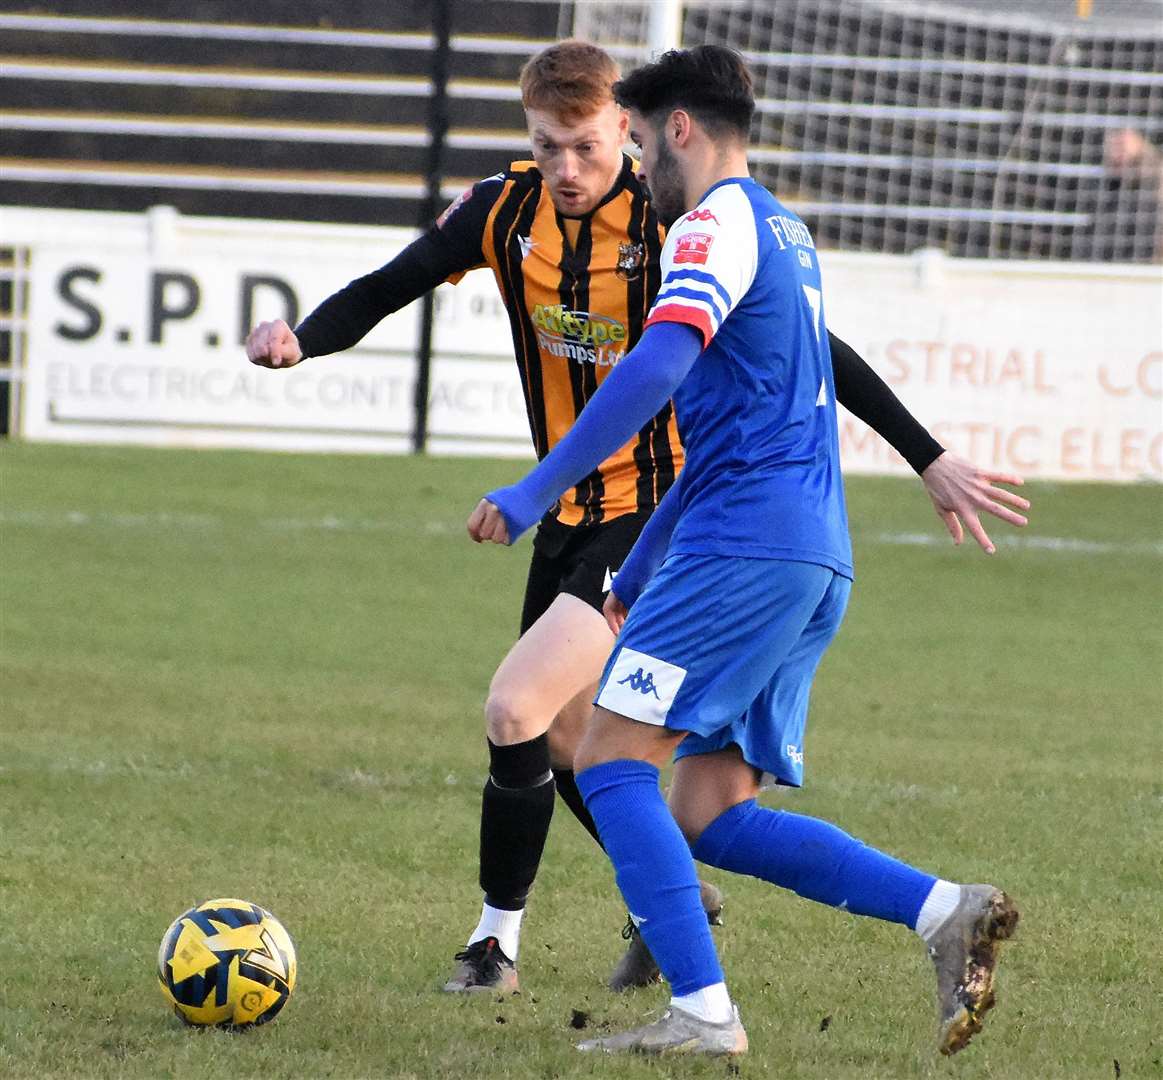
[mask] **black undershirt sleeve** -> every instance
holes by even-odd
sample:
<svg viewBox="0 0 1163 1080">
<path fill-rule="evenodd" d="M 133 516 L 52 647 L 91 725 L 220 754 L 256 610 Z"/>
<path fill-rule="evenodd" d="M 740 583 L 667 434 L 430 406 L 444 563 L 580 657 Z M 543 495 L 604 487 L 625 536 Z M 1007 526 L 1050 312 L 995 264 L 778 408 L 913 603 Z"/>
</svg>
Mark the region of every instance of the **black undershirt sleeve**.
<svg viewBox="0 0 1163 1080">
<path fill-rule="evenodd" d="M 910 413 L 892 391 L 868 364 L 848 345 L 829 331 L 829 336 L 837 401 L 884 438 L 919 475 L 945 450 Z"/>
<path fill-rule="evenodd" d="M 331 354 L 350 348 L 364 338 L 383 318 L 406 306 L 453 275 L 483 264 L 482 239 L 486 218 L 503 185 L 496 177 L 478 183 L 428 230 L 383 267 L 354 280 L 321 303 L 294 329 L 304 358 Z"/>
</svg>

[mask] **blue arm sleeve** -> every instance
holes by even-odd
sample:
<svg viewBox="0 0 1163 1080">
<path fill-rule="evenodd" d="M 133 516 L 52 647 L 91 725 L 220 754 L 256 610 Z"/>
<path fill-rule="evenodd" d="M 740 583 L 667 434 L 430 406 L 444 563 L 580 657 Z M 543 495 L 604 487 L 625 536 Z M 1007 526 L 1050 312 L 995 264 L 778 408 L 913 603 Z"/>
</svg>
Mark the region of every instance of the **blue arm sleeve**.
<svg viewBox="0 0 1163 1080">
<path fill-rule="evenodd" d="M 699 331 L 681 323 L 661 323 L 649 326 L 637 344 L 602 383 L 567 434 L 539 464 L 517 484 L 488 493 L 486 498 L 497 506 L 504 515 L 511 544 L 543 515 L 568 488 L 581 480 L 634 436 L 664 405 L 683 380 L 704 346 Z"/>
<path fill-rule="evenodd" d="M 629 554 L 613 579 L 612 590 L 627 608 L 631 607 L 659 568 L 665 556 L 679 514 L 683 474 L 681 472 L 653 513 Z"/>
</svg>

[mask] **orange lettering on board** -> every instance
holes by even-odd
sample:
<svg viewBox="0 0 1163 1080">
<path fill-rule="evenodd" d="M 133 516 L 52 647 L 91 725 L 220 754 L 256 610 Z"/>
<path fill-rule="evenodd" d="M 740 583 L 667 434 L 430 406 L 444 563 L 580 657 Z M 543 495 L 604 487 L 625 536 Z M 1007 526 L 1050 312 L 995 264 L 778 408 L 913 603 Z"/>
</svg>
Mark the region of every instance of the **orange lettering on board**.
<svg viewBox="0 0 1163 1080">
<path fill-rule="evenodd" d="M 1103 390 L 1110 395 L 1120 397 L 1125 397 L 1131 393 L 1131 386 L 1117 387 L 1111 382 L 1105 365 L 1101 365 L 1098 370 L 1098 380 Z"/>
<path fill-rule="evenodd" d="M 997 376 L 996 383 L 1000 385 L 1009 380 L 1015 381 L 1021 386 L 1025 386 L 1025 373 L 1022 355 L 1017 349 L 1011 349 L 1007 353 Z"/>
<path fill-rule="evenodd" d="M 918 343 L 925 353 L 925 383 L 931 383 L 935 381 L 935 375 L 934 370 L 935 362 L 935 358 L 934 354 L 940 352 L 944 347 L 941 342 L 921 342 Z"/>
<path fill-rule="evenodd" d="M 885 352 L 887 361 L 895 367 L 895 371 L 888 372 L 885 376 L 886 381 L 892 383 L 899 383 L 907 381 L 910 375 L 910 368 L 906 360 L 898 353 L 907 348 L 907 343 L 900 339 L 895 339 L 887 344 Z"/>
<path fill-rule="evenodd" d="M 978 373 L 980 359 L 976 348 L 969 344 L 957 344 L 952 347 L 950 358 L 950 384 L 955 383 L 962 375 L 965 381 L 974 386 L 982 385 Z"/>
<path fill-rule="evenodd" d="M 1163 375 L 1156 374 L 1154 384 L 1148 375 L 1153 367 L 1157 372 L 1163 373 L 1163 352 L 1152 352 L 1143 357 L 1138 366 L 1137 375 L 1137 383 L 1142 393 L 1146 396 L 1154 398 L 1163 398 Z"/>
<path fill-rule="evenodd" d="M 1093 473 L 1100 475 L 1114 475 L 1115 471 L 1114 463 L 1110 461 L 1104 461 L 1104 433 L 1100 430 L 1095 429 L 1090 432 L 1091 466 Z"/>
<path fill-rule="evenodd" d="M 1145 463 L 1143 442 L 1145 438 L 1145 432 L 1140 429 L 1124 429 L 1121 433 L 1119 443 L 1120 450 L 1119 457 L 1119 464 L 1122 472 L 1126 474 L 1138 475 L 1143 472 Z"/>
<path fill-rule="evenodd" d="M 839 441 L 842 454 L 858 457 L 866 456 L 873 460 L 877 460 L 880 456 L 881 441 L 875 432 L 864 424 L 850 420 L 846 420 L 841 424 Z"/>
<path fill-rule="evenodd" d="M 1018 444 L 1023 440 L 1032 438 L 1039 449 L 1042 442 L 1042 432 L 1039 427 L 1031 426 L 1023 426 L 1014 430 L 1009 436 L 1006 442 L 1006 451 L 1005 455 L 1008 462 L 1018 469 L 1037 469 L 1041 463 L 1040 452 L 1036 449 L 1031 457 L 1022 457 Z"/>
<path fill-rule="evenodd" d="M 979 437 L 988 435 L 990 429 L 988 425 L 977 422 L 968 422 L 963 425 L 969 437 L 969 448 L 966 456 L 975 461 L 982 457 L 982 450 L 979 444 Z"/>
<path fill-rule="evenodd" d="M 1056 387 L 1046 382 L 1044 364 L 1045 357 L 1041 349 L 1034 352 L 1034 379 L 1033 388 L 1040 393 L 1052 394 L 1057 392 Z"/>
<path fill-rule="evenodd" d="M 1084 433 L 1082 428 L 1068 428 L 1062 433 L 1061 458 L 1062 470 L 1068 473 L 1082 473 L 1086 467 L 1077 459 L 1081 452 L 1080 441 Z"/>
</svg>

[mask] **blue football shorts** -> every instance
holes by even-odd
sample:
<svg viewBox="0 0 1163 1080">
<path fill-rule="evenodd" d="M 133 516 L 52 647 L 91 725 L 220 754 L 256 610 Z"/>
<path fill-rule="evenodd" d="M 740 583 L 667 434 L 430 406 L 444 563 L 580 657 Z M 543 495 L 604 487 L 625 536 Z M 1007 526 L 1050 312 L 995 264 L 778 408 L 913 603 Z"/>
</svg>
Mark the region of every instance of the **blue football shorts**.
<svg viewBox="0 0 1163 1080">
<path fill-rule="evenodd" d="M 804 734 L 811 683 L 822 656 L 842 622 L 851 586 L 850 580 L 821 565 L 789 560 L 680 554 L 669 556 L 633 606 L 599 684 L 595 705 L 642 722 L 690 733 L 677 748 L 676 757 L 713 752 L 735 743 L 746 761 L 784 785 L 802 785 Z"/>
</svg>

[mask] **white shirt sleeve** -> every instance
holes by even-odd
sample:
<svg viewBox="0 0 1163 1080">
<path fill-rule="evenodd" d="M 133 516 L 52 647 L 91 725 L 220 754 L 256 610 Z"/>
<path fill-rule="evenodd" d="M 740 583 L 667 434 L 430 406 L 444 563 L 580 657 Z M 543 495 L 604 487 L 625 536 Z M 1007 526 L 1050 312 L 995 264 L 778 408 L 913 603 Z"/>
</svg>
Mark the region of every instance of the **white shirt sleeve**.
<svg viewBox="0 0 1163 1080">
<path fill-rule="evenodd" d="M 738 305 L 754 281 L 758 256 L 758 243 L 754 214 L 746 196 L 735 184 L 716 189 L 694 210 L 679 219 L 669 232 L 660 260 L 662 284 L 644 325 L 667 321 L 687 323 L 700 331 L 705 348 L 732 310 Z"/>
</svg>

